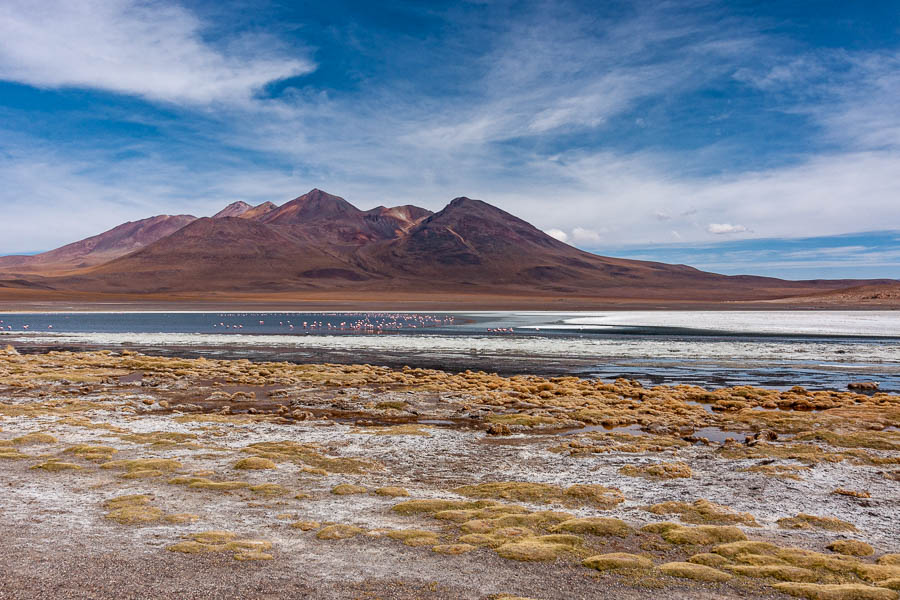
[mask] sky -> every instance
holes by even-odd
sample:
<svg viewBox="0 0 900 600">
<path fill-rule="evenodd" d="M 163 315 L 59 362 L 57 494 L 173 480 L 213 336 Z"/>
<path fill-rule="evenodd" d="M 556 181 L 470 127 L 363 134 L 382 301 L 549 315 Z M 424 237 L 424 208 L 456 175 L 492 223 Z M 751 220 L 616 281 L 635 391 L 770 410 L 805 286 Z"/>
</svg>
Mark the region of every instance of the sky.
<svg viewBox="0 0 900 600">
<path fill-rule="evenodd" d="M 485 200 L 582 249 L 602 254 L 688 264 L 719 272 L 775 275 L 793 279 L 827 277 L 900 277 L 900 7 L 892 1 L 756 1 L 508 2 L 503 0 L 374 2 L 59 0 L 0 0 L 0 253 L 28 253 L 50 249 L 126 222 L 158 214 L 210 215 L 232 201 L 283 203 L 315 187 L 341 196 L 363 209 L 411 203 L 437 211 L 458 195 Z"/>
</svg>

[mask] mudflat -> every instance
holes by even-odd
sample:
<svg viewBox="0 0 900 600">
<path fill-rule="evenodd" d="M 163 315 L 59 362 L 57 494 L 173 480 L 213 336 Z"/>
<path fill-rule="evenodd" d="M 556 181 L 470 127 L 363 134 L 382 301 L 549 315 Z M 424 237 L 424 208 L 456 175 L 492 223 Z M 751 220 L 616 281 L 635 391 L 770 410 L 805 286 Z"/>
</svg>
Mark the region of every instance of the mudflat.
<svg viewBox="0 0 900 600">
<path fill-rule="evenodd" d="M 633 381 L 531 376 L 351 365 L 270 363 L 147 356 L 129 351 L 23 353 L 0 349 L 0 567 L 1 598 L 538 598 L 762 598 L 897 599 L 900 564 L 895 508 L 900 504 L 900 396 L 870 391 L 770 390 L 747 386 L 709 390 L 687 385 L 646 388 Z"/>
</svg>

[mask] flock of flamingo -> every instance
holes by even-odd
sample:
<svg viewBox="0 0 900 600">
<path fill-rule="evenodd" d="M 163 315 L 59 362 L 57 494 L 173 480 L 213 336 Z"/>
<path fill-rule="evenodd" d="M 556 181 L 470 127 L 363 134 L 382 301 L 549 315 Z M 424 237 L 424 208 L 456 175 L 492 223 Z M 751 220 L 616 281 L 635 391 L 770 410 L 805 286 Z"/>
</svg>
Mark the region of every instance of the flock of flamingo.
<svg viewBox="0 0 900 600">
<path fill-rule="evenodd" d="M 381 333 L 385 331 L 411 330 L 446 326 L 455 324 L 454 316 L 438 316 L 422 314 L 387 313 L 369 313 L 362 315 L 334 313 L 335 314 L 316 315 L 316 319 L 302 321 L 291 319 L 270 316 L 270 320 L 260 319 L 257 323 L 247 322 L 234 322 L 234 319 L 244 319 L 259 315 L 245 314 L 233 314 L 219 315 L 223 320 L 212 325 L 213 328 L 235 329 L 240 330 L 256 327 L 274 327 L 277 321 L 277 328 L 282 328 L 290 332 L 297 330 L 309 333 Z M 338 321 L 341 317 L 352 317 Z"/>
<path fill-rule="evenodd" d="M 242 331 L 263 328 L 270 332 L 273 327 L 286 332 L 321 333 L 351 333 L 376 334 L 388 332 L 419 330 L 454 325 L 456 321 L 455 317 L 448 315 L 443 316 L 411 313 L 334 313 L 314 315 L 280 314 L 261 315 L 257 313 L 228 313 L 217 315 L 221 320 L 212 324 L 212 328 Z M 486 328 L 484 332 L 494 334 L 513 334 L 516 330 L 510 328 Z M 15 326 L 0 319 L 0 330 L 12 331 Z M 30 324 L 22 324 L 21 329 L 27 331 L 32 329 Z M 46 329 L 53 329 L 54 325 L 48 324 Z M 302 317 L 308 317 L 308 320 L 300 321 Z M 260 315 L 266 318 L 259 319 Z"/>
</svg>

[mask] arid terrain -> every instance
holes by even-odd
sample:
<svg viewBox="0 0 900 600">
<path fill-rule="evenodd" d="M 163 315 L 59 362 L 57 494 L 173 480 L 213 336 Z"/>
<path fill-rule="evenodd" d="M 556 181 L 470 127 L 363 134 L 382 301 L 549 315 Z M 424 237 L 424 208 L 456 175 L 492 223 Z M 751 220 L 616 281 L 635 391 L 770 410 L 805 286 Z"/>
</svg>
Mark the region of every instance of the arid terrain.
<svg viewBox="0 0 900 600">
<path fill-rule="evenodd" d="M 900 397 L 871 390 L 844 391 L 772 390 L 744 387 L 709 390 L 688 386 L 645 388 L 634 382 L 410 369 L 151 357 L 127 351 L 23 354 L 0 349 L 0 469 L 4 472 L 0 506 L 0 598 L 538 598 L 806 598 L 828 600 L 896 600 L 900 586 L 900 538 L 896 519 L 900 496 Z"/>
</svg>

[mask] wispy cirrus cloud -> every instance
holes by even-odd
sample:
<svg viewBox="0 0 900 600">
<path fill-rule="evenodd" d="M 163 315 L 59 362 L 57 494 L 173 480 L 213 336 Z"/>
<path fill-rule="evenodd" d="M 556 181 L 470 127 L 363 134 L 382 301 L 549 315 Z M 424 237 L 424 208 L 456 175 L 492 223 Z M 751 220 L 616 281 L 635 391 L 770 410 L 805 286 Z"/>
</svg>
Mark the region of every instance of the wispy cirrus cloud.
<svg viewBox="0 0 900 600">
<path fill-rule="evenodd" d="M 245 102 L 267 83 L 312 71 L 316 67 L 309 58 L 292 56 L 273 39 L 262 34 L 243 34 L 213 45 L 203 37 L 203 23 L 195 14 L 176 4 L 161 1 L 117 0 L 44 0 L 37 2 L 22 0 L 5 0 L 0 6 L 0 79 L 49 88 L 74 87 L 98 89 L 160 101 L 203 105 L 215 102 Z"/>
<path fill-rule="evenodd" d="M 749 231 L 747 227 L 739 224 L 717 223 L 711 223 L 706 228 L 706 232 L 718 235 L 728 234 L 743 233 Z"/>
</svg>

